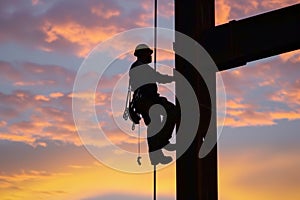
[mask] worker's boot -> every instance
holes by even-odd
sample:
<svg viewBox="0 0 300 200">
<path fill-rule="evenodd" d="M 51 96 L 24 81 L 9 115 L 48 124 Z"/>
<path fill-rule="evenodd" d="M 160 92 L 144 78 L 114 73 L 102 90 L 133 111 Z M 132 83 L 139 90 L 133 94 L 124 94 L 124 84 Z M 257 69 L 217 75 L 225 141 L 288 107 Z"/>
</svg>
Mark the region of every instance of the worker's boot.
<svg viewBox="0 0 300 200">
<path fill-rule="evenodd" d="M 168 156 L 165 156 L 162 151 L 163 150 L 156 150 L 158 151 L 150 152 L 149 153 L 149 157 L 152 165 L 164 164 L 164 165 L 169 163 L 172 162 L 172 157 Z"/>
</svg>

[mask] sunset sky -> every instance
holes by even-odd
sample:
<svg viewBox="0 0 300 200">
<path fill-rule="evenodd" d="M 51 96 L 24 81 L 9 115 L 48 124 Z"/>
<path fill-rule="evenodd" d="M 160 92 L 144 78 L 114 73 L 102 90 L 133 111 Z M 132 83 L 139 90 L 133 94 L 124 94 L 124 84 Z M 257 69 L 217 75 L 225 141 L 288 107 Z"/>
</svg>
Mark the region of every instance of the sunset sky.
<svg viewBox="0 0 300 200">
<path fill-rule="evenodd" d="M 101 140 L 96 140 L 97 129 L 93 138 L 84 142 L 77 132 L 72 113 L 72 98 L 83 98 L 90 103 L 89 93 L 74 93 L 73 88 L 76 74 L 91 51 L 98 45 L 117 34 L 128 30 L 153 26 L 153 1 L 125 0 L 0 0 L 0 84 L 0 200 L 33 200 L 38 199 L 53 200 L 147 200 L 152 198 L 152 173 L 126 173 L 126 167 L 133 165 L 138 168 L 135 159 L 126 156 L 126 152 L 136 152 L 137 147 L 135 133 L 125 134 L 116 127 L 112 119 L 111 100 L 119 106 L 115 112 L 120 120 L 124 108 L 127 85 L 119 82 L 127 71 L 134 58 L 131 51 L 119 56 L 110 66 L 98 84 L 95 103 L 98 123 L 107 134 L 107 140 L 119 148 L 112 155 L 108 145 Z M 300 50 L 250 63 L 233 70 L 225 71 L 221 73 L 226 93 L 226 118 L 219 142 L 219 200 L 300 199 L 300 144 L 300 57 Z M 298 3 L 298 0 L 216 0 L 216 24 L 222 24 L 234 19 L 240 19 Z M 158 171 L 158 200 L 176 200 L 175 163 Z M 158 27 L 174 29 L 174 2 L 169 0 L 158 0 Z M 87 143 L 95 148 L 107 162 L 113 163 L 118 169 L 96 159 L 86 148 Z M 174 63 L 171 54 L 158 51 L 159 62 L 166 65 Z M 149 167 L 148 156 L 144 154 L 142 167 Z M 130 122 L 123 122 L 124 129 L 130 130 L 131 126 Z M 157 67 L 159 72 L 168 72 L 167 68 Z M 111 96 L 117 82 L 119 85 L 113 97 Z M 143 140 L 142 151 L 146 153 L 146 144 Z M 120 48 L 124 48 L 127 43 L 119 43 Z M 162 87 L 164 94 L 169 95 Z M 145 134 L 145 126 L 141 130 Z"/>
</svg>

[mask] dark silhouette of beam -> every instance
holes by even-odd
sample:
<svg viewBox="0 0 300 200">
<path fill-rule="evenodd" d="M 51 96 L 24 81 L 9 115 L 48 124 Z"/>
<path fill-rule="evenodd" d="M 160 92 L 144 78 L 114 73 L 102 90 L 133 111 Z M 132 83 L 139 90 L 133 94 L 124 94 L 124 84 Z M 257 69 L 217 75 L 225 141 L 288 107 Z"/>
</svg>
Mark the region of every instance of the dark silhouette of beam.
<svg viewBox="0 0 300 200">
<path fill-rule="evenodd" d="M 203 139 L 207 132 L 211 117 L 216 117 L 215 100 L 215 94 L 210 95 L 206 84 L 202 77 L 192 66 L 179 56 L 175 56 L 176 68 L 190 83 L 194 90 L 202 109 L 200 107 L 200 123 L 196 137 L 185 153 L 177 159 L 176 165 L 177 187 L 177 200 L 218 200 L 218 192 L 217 181 L 218 177 L 217 172 L 217 145 L 205 158 L 199 159 L 198 155 Z M 175 0 L 175 30 L 189 36 L 199 43 L 203 32 L 204 32 L 215 26 L 214 0 Z M 184 49 L 185 44 L 181 44 L 179 39 L 175 36 L 175 45 L 176 49 Z M 180 85 L 176 85 L 176 95 L 182 93 Z M 216 74 L 211 74 L 210 80 L 215 84 Z M 213 123 L 214 123 L 212 132 L 217 135 L 215 119 Z M 193 57 L 200 63 L 199 56 L 195 51 Z M 216 91 L 216 85 L 210 85 L 212 91 Z M 181 145 L 180 137 L 177 137 L 177 145 Z M 181 119 L 185 121 L 190 119 Z M 184 133 L 188 135 L 192 133 Z"/>
<path fill-rule="evenodd" d="M 201 44 L 211 55 L 218 67 L 220 71 L 244 65 L 248 62 L 295 50 L 300 48 L 300 4 L 273 11 L 245 19 L 234 21 L 221 25 L 215 27 L 214 14 L 214 0 L 175 0 L 175 30 L 189 36 Z M 217 146 L 203 159 L 198 158 L 199 150 L 202 144 L 202 140 L 205 136 L 210 122 L 211 116 L 215 116 L 215 96 L 210 96 L 206 83 L 201 76 L 194 70 L 192 66 L 179 56 L 176 55 L 175 60 L 177 70 L 182 73 L 191 84 L 197 96 L 200 105 L 209 109 L 200 109 L 200 123 L 196 137 L 191 145 L 188 149 L 181 157 L 177 158 L 176 170 L 177 180 L 177 200 L 218 200 Z M 175 45 L 176 49 L 184 49 L 184 44 L 181 45 L 175 34 Z M 180 93 L 180 86 L 176 86 L 176 94 Z M 208 78 L 214 81 L 216 77 L 213 75 Z M 214 133 L 217 134 L 216 124 L 214 124 Z M 215 85 L 211 85 L 210 89 L 215 90 Z M 181 140 L 177 140 L 177 144 L 180 145 Z M 196 52 L 193 58 L 197 59 Z"/>
<path fill-rule="evenodd" d="M 203 34 L 200 42 L 211 55 L 218 67 L 220 71 L 244 65 L 248 62 L 276 55 L 295 50 L 300 49 L 300 4 L 290 6 L 244 19 L 236 21 L 234 20 L 228 23 L 214 27 L 208 30 Z"/>
</svg>

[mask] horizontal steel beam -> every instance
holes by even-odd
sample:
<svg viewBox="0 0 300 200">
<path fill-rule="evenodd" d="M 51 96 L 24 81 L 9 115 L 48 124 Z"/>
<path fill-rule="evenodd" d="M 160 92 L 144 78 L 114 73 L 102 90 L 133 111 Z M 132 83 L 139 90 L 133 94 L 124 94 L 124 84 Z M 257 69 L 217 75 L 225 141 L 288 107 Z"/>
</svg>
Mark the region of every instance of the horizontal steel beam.
<svg viewBox="0 0 300 200">
<path fill-rule="evenodd" d="M 211 28 L 201 35 L 201 40 L 200 42 L 209 53 L 214 60 L 220 71 L 233 68 L 244 65 L 248 62 L 264 58 L 295 50 L 300 49 L 300 4 L 287 7 L 237 21 L 231 21 L 228 23 Z"/>
</svg>

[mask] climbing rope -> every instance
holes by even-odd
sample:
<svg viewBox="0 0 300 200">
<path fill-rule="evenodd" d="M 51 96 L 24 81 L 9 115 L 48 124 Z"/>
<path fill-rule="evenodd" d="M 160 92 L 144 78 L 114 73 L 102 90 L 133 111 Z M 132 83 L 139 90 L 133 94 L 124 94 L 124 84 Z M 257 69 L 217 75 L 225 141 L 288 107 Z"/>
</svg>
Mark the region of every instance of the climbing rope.
<svg viewBox="0 0 300 200">
<path fill-rule="evenodd" d="M 141 157 L 142 159 L 141 154 L 141 150 L 140 135 L 140 131 L 141 133 L 140 127 L 140 123 L 138 126 L 138 154 L 137 161 L 138 165 L 142 166 L 141 165 Z"/>
<path fill-rule="evenodd" d="M 157 0 L 154 0 L 154 69 L 156 72 L 157 54 Z M 128 120 L 129 116 L 129 104 L 131 100 L 131 88 L 129 84 L 128 89 L 126 101 L 125 108 L 123 116 L 124 120 Z M 138 154 L 137 161 L 138 165 L 141 165 L 141 154 L 140 135 L 141 134 L 140 123 L 138 126 Z M 153 174 L 153 199 L 156 200 L 156 165 L 154 165 Z M 135 125 L 133 122 L 132 129 L 133 130 L 135 129 Z"/>
<path fill-rule="evenodd" d="M 154 67 L 155 71 L 156 71 L 157 51 L 157 0 L 154 0 Z M 154 165 L 153 174 L 154 178 L 153 176 L 153 199 L 156 200 L 156 165 Z"/>
<path fill-rule="evenodd" d="M 153 182 L 154 182 L 153 188 L 154 187 L 153 195 L 153 199 L 156 200 L 156 165 L 154 165 L 154 173 L 153 171 L 154 177 L 153 176 L 154 180 Z"/>
<path fill-rule="evenodd" d="M 154 5 L 154 68 L 156 71 L 156 59 L 157 55 L 156 57 L 157 53 L 157 0 L 155 0 Z"/>
</svg>

